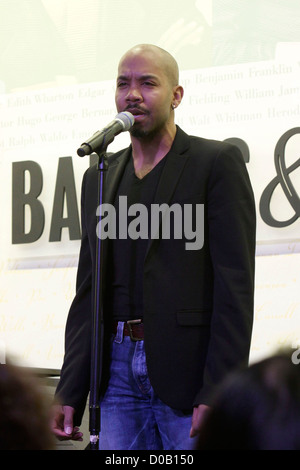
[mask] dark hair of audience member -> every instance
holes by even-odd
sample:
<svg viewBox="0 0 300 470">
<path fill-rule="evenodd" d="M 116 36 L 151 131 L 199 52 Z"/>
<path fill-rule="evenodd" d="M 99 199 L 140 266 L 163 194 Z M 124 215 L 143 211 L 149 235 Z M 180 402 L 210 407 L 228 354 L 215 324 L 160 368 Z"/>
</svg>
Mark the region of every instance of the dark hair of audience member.
<svg viewBox="0 0 300 470">
<path fill-rule="evenodd" d="M 251 365 L 248 369 L 233 374 L 226 380 L 215 398 L 215 402 L 203 426 L 202 432 L 197 445 L 197 449 L 212 450 L 300 450 L 300 365 L 293 364 L 290 353 L 280 353 Z"/>
<path fill-rule="evenodd" d="M 50 407 L 38 381 L 30 371 L 21 367 L 10 364 L 0 364 L 0 450 L 54 450 L 54 439 L 50 429 Z"/>
</svg>

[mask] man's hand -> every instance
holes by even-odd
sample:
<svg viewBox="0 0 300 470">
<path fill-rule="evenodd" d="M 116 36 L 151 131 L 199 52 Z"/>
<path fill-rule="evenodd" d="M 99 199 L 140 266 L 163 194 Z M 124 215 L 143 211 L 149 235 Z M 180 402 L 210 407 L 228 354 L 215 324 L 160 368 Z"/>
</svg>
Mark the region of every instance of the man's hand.
<svg viewBox="0 0 300 470">
<path fill-rule="evenodd" d="M 204 421 L 210 409 L 210 407 L 206 405 L 202 404 L 201 404 L 196 407 L 194 407 L 193 411 L 192 420 L 192 424 L 190 432 L 190 436 L 191 438 L 197 436 L 200 432 Z"/>
<path fill-rule="evenodd" d="M 63 406 L 55 405 L 52 411 L 53 413 L 51 426 L 53 434 L 60 440 L 69 440 L 82 441 L 82 433 L 80 432 L 78 427 L 73 427 L 73 417 L 76 410 L 72 407 L 68 406 Z"/>
</svg>

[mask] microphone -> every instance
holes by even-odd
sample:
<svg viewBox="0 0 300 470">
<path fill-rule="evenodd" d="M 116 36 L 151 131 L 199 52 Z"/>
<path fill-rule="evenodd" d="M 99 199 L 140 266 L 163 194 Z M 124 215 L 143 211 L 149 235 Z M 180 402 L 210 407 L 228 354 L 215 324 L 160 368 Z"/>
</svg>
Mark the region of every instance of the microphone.
<svg viewBox="0 0 300 470">
<path fill-rule="evenodd" d="M 81 157 L 88 155 L 98 150 L 103 150 L 113 141 L 115 136 L 122 132 L 127 131 L 133 126 L 134 122 L 134 116 L 129 112 L 122 112 L 117 114 L 114 120 L 109 123 L 106 127 L 99 131 L 98 131 L 90 138 L 85 142 L 81 144 L 80 148 L 77 150 L 77 154 Z"/>
</svg>

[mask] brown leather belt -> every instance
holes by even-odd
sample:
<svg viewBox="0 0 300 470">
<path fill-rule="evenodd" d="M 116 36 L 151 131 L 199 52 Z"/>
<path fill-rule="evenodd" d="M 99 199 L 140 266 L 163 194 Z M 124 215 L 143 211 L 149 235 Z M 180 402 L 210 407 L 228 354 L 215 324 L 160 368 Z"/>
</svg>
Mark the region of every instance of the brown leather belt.
<svg viewBox="0 0 300 470">
<path fill-rule="evenodd" d="M 140 341 L 144 339 L 144 324 L 143 324 L 141 319 L 137 319 L 135 320 L 130 320 L 124 323 L 123 334 L 126 336 L 130 336 L 131 340 L 134 341 Z M 116 321 L 113 326 L 113 333 L 116 334 L 117 332 L 118 322 Z"/>
</svg>

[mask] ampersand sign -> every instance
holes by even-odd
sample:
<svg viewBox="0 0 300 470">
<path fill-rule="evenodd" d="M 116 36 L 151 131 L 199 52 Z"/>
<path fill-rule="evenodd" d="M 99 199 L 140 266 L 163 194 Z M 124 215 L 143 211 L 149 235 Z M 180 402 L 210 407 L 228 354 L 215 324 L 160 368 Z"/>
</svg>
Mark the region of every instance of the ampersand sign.
<svg viewBox="0 0 300 470">
<path fill-rule="evenodd" d="M 260 202 L 260 214 L 265 223 L 273 227 L 285 227 L 295 222 L 300 216 L 300 199 L 292 183 L 289 175 L 300 166 L 300 158 L 288 168 L 286 167 L 285 158 L 285 148 L 288 141 L 293 135 L 300 133 L 300 127 L 296 127 L 286 132 L 279 140 L 275 148 L 274 157 L 277 176 L 268 184 L 262 194 Z M 283 221 L 278 221 L 272 216 L 270 208 L 271 199 L 274 191 L 279 183 L 288 201 L 294 210 L 294 214 L 290 219 Z"/>
</svg>

